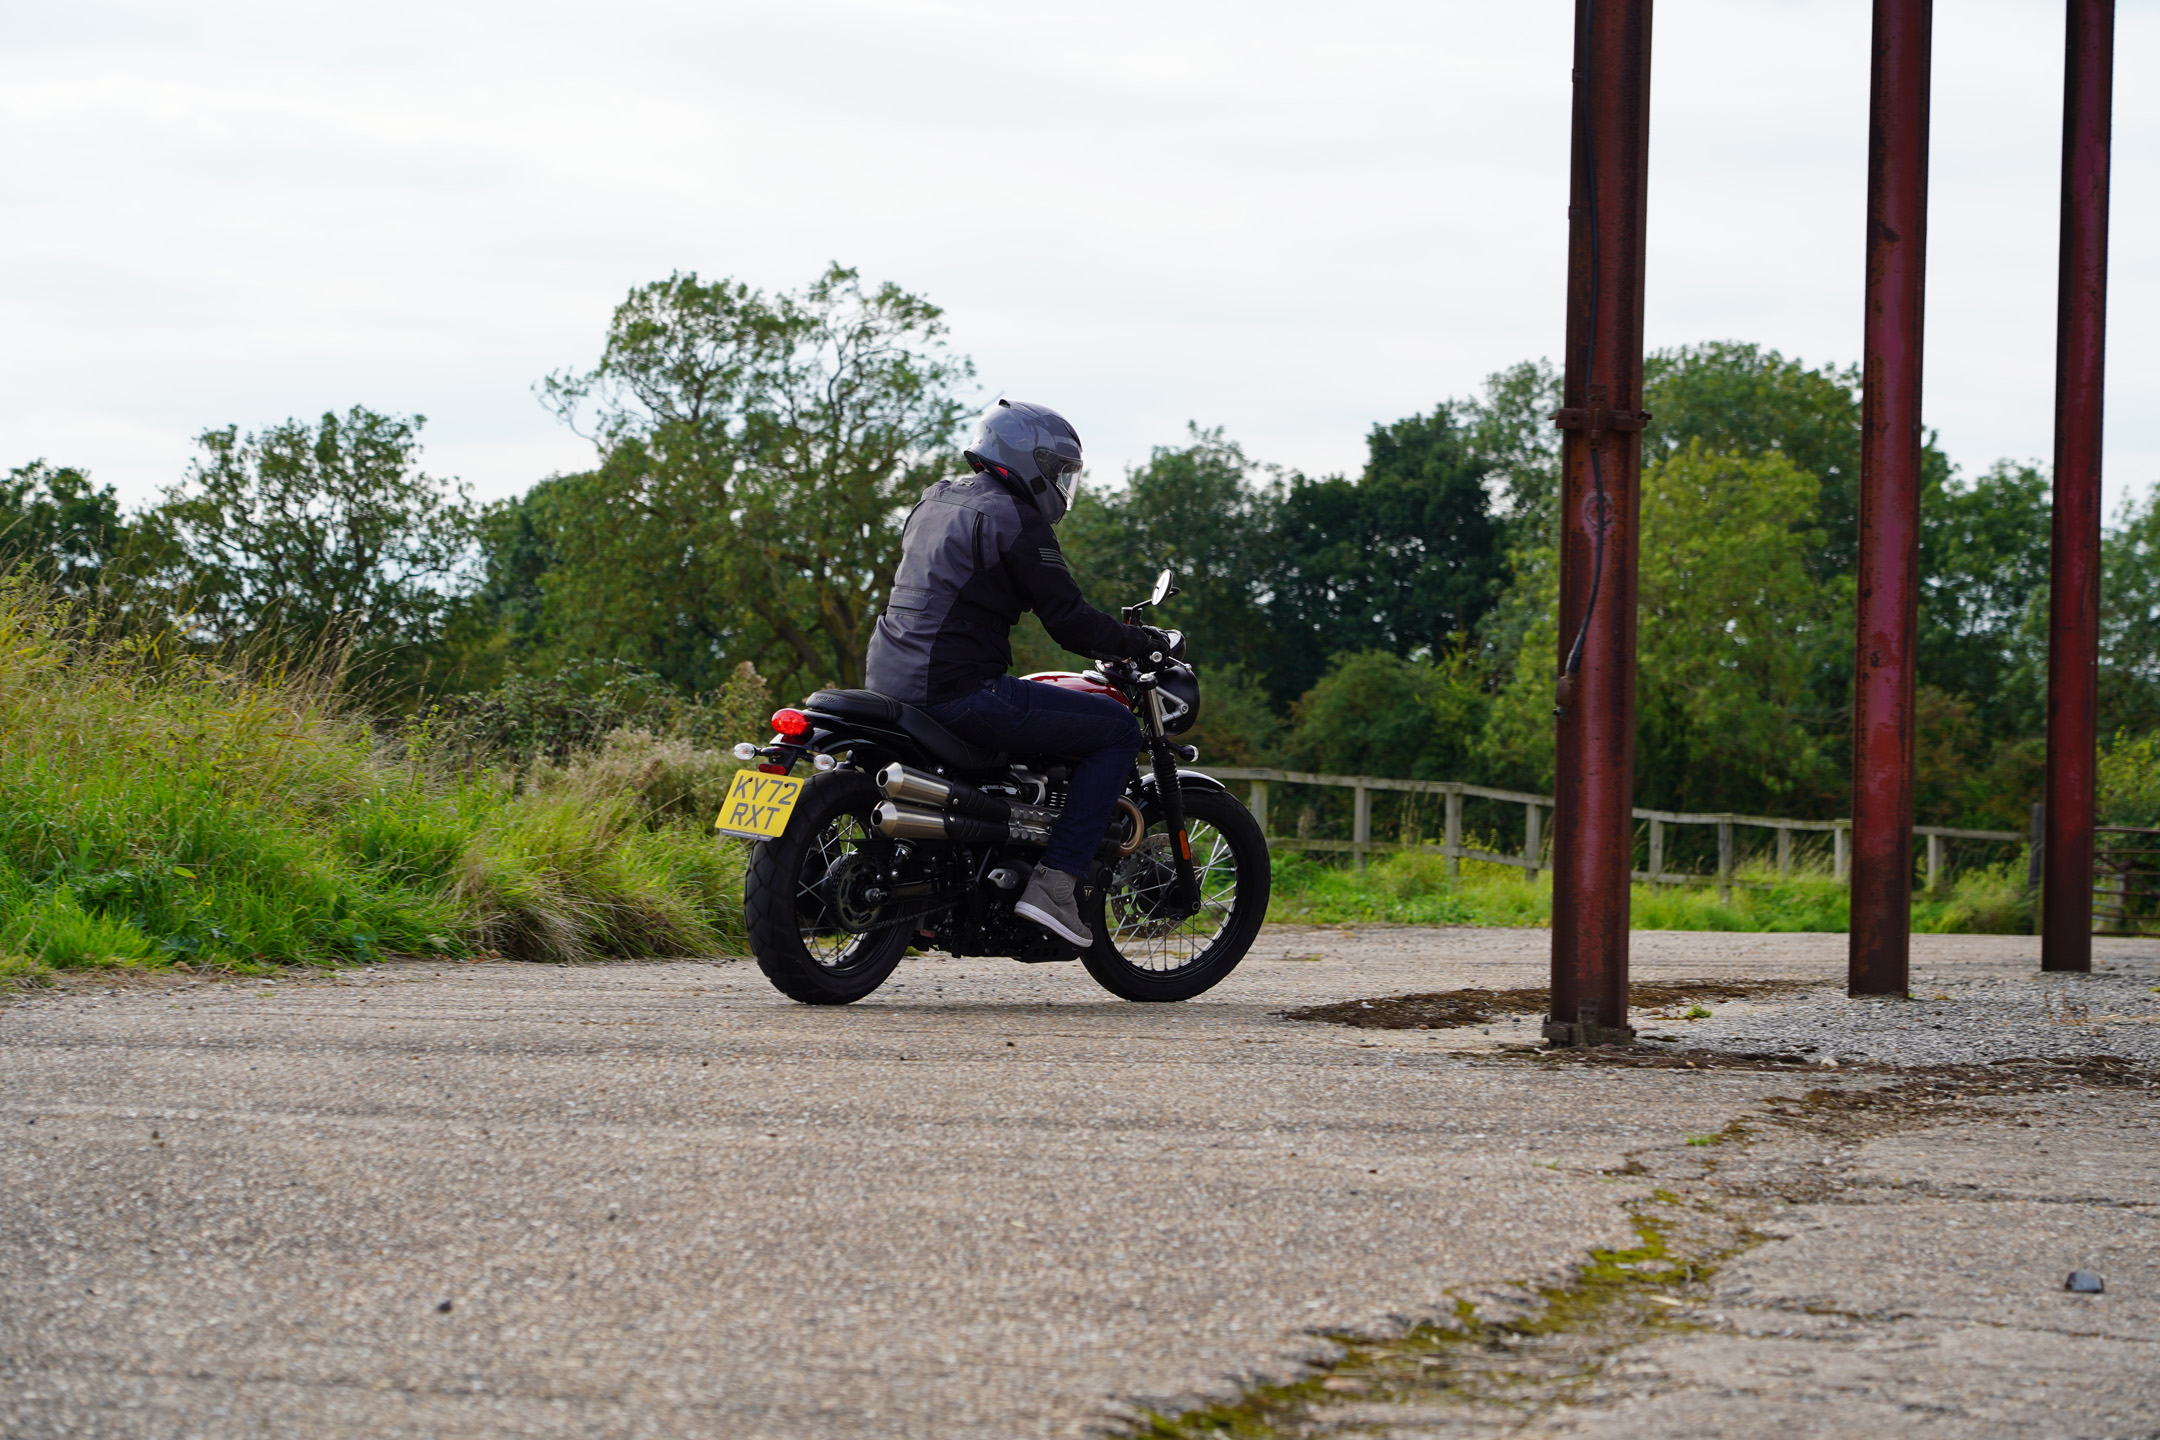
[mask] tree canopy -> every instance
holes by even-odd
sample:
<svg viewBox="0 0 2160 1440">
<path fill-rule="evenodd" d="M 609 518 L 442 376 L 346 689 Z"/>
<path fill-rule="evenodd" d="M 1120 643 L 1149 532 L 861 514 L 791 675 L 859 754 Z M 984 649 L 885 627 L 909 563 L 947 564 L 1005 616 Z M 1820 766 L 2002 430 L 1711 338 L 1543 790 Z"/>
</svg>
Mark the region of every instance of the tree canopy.
<svg viewBox="0 0 2160 1440">
<path fill-rule="evenodd" d="M 0 572 L 27 565 L 63 593 L 74 597 L 98 593 L 115 574 L 116 568 L 139 555 L 137 528 L 124 516 L 112 486 L 95 486 L 83 471 L 38 460 L 10 471 L 0 483 Z"/>
<path fill-rule="evenodd" d="M 597 468 L 553 483 L 542 507 L 500 525 L 528 547 L 547 545 L 551 564 L 541 577 L 545 637 L 560 656 L 625 659 L 691 689 L 713 688 L 746 659 L 795 685 L 860 684 L 870 631 L 897 562 L 901 519 L 923 487 L 958 464 L 950 442 L 963 410 L 956 389 L 973 375 L 968 361 L 947 354 L 939 309 L 891 284 L 865 289 L 855 271 L 835 265 L 800 292 L 769 296 L 733 279 L 708 282 L 685 272 L 634 290 L 616 311 L 596 366 L 543 381 L 543 399 L 596 441 Z"/>
<path fill-rule="evenodd" d="M 539 398 L 594 444 L 592 463 L 483 510 L 420 466 L 420 419 L 355 408 L 245 432 L 235 424 L 203 432 L 196 461 L 158 504 L 131 513 L 82 470 L 36 460 L 0 481 L 0 563 L 206 646 L 350 647 L 391 707 L 462 688 L 460 707 L 543 748 L 679 695 L 795 696 L 824 683 L 860 684 L 871 627 L 893 579 L 903 518 L 926 485 L 955 471 L 971 363 L 949 350 L 942 313 L 924 298 L 834 264 L 796 292 L 679 272 L 631 290 L 609 320 L 594 364 L 543 379 Z M 1168 564 L 1184 590 L 1156 619 L 1186 629 L 1209 695 L 1196 737 L 1211 759 L 1542 787 L 1551 781 L 1556 635 L 1559 374 L 1545 360 L 1496 370 L 1479 391 L 1371 425 L 1356 473 L 1310 476 L 1258 460 L 1225 431 L 1195 424 L 1121 477 L 1091 476 L 1060 533 L 1076 578 L 1104 610 L 1133 601 Z M 1827 816 L 1846 813 L 1859 416 L 1858 371 L 1721 340 L 1653 353 L 1645 367 L 1637 757 L 1638 799 L 1660 807 Z M 1925 820 L 2017 828 L 2036 793 L 2044 711 L 2050 498 L 2043 470 L 2011 461 L 1961 474 L 1929 439 L 1922 508 L 1916 809 Z M 2125 506 L 2106 532 L 2102 725 L 2133 755 L 2160 726 L 2160 499 Z M 1073 664 L 1032 624 L 1015 641 L 1021 671 Z"/>
<path fill-rule="evenodd" d="M 326 413 L 313 425 L 294 419 L 243 436 L 236 425 L 207 431 L 196 442 L 202 453 L 144 522 L 166 539 L 172 589 L 183 598 L 188 626 L 217 641 L 274 642 L 306 649 L 327 643 L 352 644 L 373 668 L 386 667 L 408 680 L 427 667 L 421 653 L 443 637 L 472 558 L 474 512 L 464 486 L 425 475 L 418 467 L 420 416 L 397 418 L 355 406 L 344 414 Z"/>
</svg>

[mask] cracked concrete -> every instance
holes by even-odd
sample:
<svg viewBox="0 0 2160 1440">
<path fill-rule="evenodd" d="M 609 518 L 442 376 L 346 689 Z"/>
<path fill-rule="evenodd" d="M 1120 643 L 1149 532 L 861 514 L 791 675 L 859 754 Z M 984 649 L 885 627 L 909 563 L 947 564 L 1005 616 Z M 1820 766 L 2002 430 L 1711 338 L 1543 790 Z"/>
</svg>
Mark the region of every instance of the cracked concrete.
<svg viewBox="0 0 2160 1440">
<path fill-rule="evenodd" d="M 2061 1094 L 1942 1098 L 1950 1080 L 1768 1098 L 1713 1147 L 1652 1145 L 1634 1153 L 1629 1167 L 1658 1186 L 1651 1200 L 1629 1202 L 1655 1247 L 1593 1264 L 1573 1288 L 1491 1296 L 1478 1323 L 1354 1342 L 1323 1379 L 1251 1394 L 1239 1408 L 1172 1418 L 1145 1433 L 1185 1438 L 1224 1432 L 1286 1440 L 1534 1440 L 1896 1436 L 2148 1438 L 2160 1430 L 2160 1214 L 2140 1172 L 2149 1163 L 2154 1091 L 2119 1078 L 2117 1087 L 2054 1116 Z M 1929 1111 L 1985 1109 L 1969 1130 L 1983 1143 L 2043 1122 L 2081 1142 L 2107 1180 L 2084 1174 L 2065 1187 L 2026 1165 L 2008 1189 L 1980 1189 L 1973 1170 L 2004 1178 L 1958 1123 L 1933 1123 Z M 2065 1295 L 2061 1279 L 2074 1266 L 2108 1276 L 2106 1296 Z"/>
<path fill-rule="evenodd" d="M 1701 1437 L 1900 1435 L 1958 1437 L 2148 1437 L 2160 1434 L 2160 1187 L 2155 1187 L 2155 1093 L 2148 1090 L 2097 1097 L 2046 1095 L 1998 1105 L 2000 1117 L 1873 1138 L 1820 1163 L 1831 1192 L 1764 1222 L 1773 1239 L 1738 1256 L 1718 1273 L 1698 1332 L 1659 1337 L 1616 1355 L 1603 1396 L 1520 1432 L 1622 1440 L 1679 1434 Z M 1773 1138 L 1721 1185 L 1743 1193 L 1790 1145 Z M 2074 1267 L 2103 1274 L 2108 1294 L 2065 1294 L 2062 1280 Z"/>
<path fill-rule="evenodd" d="M 303 984 L 94 989 L 25 1001 L 0 1016 L 0 1432 L 12 1436 L 1086 1436 L 1143 1406 L 1170 1410 L 1327 1354 L 1316 1327 L 1388 1333 L 1472 1294 L 1506 1314 L 1513 1282 L 1554 1285 L 1593 1247 L 1623 1245 L 1661 1173 L 1726 1190 L 1792 1237 L 1749 1252 L 1677 1308 L 1707 1328 L 1648 1336 L 1556 1403 L 1446 1412 L 1417 1434 L 1637 1433 L 1744 1434 L 1778 1408 L 1893 1434 L 1987 1381 L 1986 1340 L 2031 1313 L 2032 1387 L 2090 1374 L 2088 1409 L 2048 1412 L 2081 1425 L 2152 1400 L 2152 1222 L 2150 1098 L 2119 1091 L 2008 1100 L 1951 1124 L 1837 1139 L 1771 1118 L 1801 1084 L 1845 1095 L 1881 1081 L 1783 1074 L 1538 1068 L 1493 1057 L 1504 1033 L 1347 1031 L 1277 1019 L 1286 1006 L 1455 986 L 1536 984 L 1548 939 L 1539 932 L 1272 930 L 1234 982 L 1182 1008 L 1119 1005 L 1072 967 L 920 960 L 874 1000 L 836 1013 L 785 1004 L 745 965 L 403 967 Z M 1637 936 L 1643 976 L 1837 977 L 1841 936 Z M 1923 937 L 1921 962 L 2007 978 L 2032 963 L 2015 937 Z M 1928 1434 L 2150 1434 L 2150 1430 L 2032 1428 L 2009 1398 Z M 2056 1291 L 2070 1262 L 2107 1273 L 2111 1293 L 2083 1306 Z M 1751 1145 L 1689 1146 L 1745 1115 L 1764 1133 Z M 2160 946 L 2103 946 L 2119 972 L 2151 967 Z"/>
</svg>

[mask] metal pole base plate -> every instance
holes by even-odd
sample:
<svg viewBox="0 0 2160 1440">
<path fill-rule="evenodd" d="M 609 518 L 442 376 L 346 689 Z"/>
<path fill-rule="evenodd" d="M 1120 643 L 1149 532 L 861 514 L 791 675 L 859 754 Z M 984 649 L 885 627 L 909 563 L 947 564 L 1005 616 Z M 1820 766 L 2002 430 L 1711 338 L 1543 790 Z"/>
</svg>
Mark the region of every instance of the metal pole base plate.
<svg viewBox="0 0 2160 1440">
<path fill-rule="evenodd" d="M 1628 1045 L 1634 1042 L 1637 1032 L 1630 1026 L 1606 1027 L 1588 1018 L 1577 1022 L 1550 1021 L 1543 1026 L 1542 1035 L 1553 1048 L 1591 1048 L 1603 1045 Z"/>
</svg>

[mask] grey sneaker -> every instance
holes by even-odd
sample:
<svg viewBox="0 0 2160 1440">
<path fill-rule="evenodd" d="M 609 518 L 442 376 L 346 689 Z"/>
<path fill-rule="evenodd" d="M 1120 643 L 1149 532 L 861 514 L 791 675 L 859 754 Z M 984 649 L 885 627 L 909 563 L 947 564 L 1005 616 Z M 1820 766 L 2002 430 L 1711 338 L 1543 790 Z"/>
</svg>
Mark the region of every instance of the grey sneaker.
<svg viewBox="0 0 2160 1440">
<path fill-rule="evenodd" d="M 1079 913 L 1075 897 L 1077 878 L 1070 874 L 1044 865 L 1036 865 L 1017 905 L 1014 912 L 1074 945 L 1088 948 L 1094 938 Z"/>
</svg>

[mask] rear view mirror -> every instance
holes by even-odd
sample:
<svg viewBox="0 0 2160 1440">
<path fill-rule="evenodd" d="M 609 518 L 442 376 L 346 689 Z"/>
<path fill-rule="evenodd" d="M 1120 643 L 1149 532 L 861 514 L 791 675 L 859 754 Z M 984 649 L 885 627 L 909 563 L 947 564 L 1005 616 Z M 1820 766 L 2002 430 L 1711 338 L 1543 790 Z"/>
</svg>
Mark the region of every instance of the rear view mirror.
<svg viewBox="0 0 2160 1440">
<path fill-rule="evenodd" d="M 1158 606 L 1178 592 L 1174 584 L 1173 572 L 1166 567 L 1158 575 L 1149 604 Z"/>
</svg>

